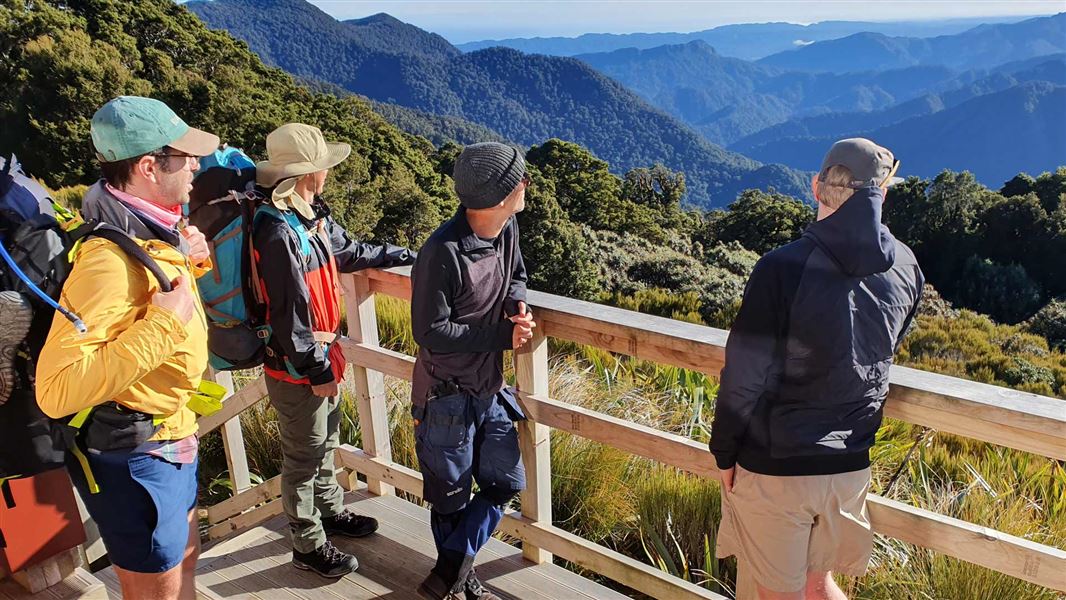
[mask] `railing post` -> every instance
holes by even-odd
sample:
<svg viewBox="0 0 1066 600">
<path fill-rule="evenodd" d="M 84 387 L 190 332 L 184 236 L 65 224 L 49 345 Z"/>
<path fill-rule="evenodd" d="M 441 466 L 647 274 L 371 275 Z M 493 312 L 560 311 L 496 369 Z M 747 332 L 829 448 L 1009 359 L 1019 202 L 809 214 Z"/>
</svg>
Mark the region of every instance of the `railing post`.
<svg viewBox="0 0 1066 600">
<path fill-rule="evenodd" d="M 363 451 L 369 455 L 390 462 L 392 458 L 384 377 L 381 372 L 370 370 L 353 363 L 353 373 L 356 390 Z M 374 296 L 370 289 L 368 278 L 354 275 L 343 275 L 342 282 L 345 298 L 348 337 L 354 341 L 372 346 L 379 346 L 378 328 Z M 368 488 L 370 492 L 379 495 L 389 495 L 394 493 L 393 486 L 368 477 Z"/>
<path fill-rule="evenodd" d="M 223 441 L 225 456 L 233 489 L 233 496 L 251 488 L 251 480 L 239 414 L 221 425 L 221 433 Z M 231 372 L 219 371 L 209 368 L 206 377 L 222 386 L 226 389 L 226 398 L 232 397 L 234 390 Z"/>
<path fill-rule="evenodd" d="M 523 407 L 529 419 L 518 424 L 519 443 L 526 473 L 527 485 L 521 496 L 522 516 L 548 526 L 552 526 L 550 440 L 550 428 L 535 421 L 531 411 Z M 520 391 L 531 394 L 547 396 L 549 391 L 548 342 L 541 329 L 535 329 L 533 337 L 525 348 L 515 354 L 516 380 Z M 523 541 L 523 554 L 526 559 L 538 564 L 552 562 L 552 553 Z"/>
</svg>

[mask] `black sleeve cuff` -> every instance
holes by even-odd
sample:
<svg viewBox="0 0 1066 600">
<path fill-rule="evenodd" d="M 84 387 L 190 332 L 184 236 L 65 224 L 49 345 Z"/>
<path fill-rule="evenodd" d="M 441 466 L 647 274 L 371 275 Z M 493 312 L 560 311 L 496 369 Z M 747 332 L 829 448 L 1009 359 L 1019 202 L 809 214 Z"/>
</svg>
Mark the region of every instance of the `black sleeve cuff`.
<svg viewBox="0 0 1066 600">
<path fill-rule="evenodd" d="M 734 468 L 736 464 L 736 456 L 732 454 L 720 454 L 716 453 L 714 454 L 716 465 L 719 470 Z"/>
<path fill-rule="evenodd" d="M 504 321 L 500 323 L 496 336 L 496 341 L 500 349 L 513 349 L 513 334 L 514 324 L 509 321 Z"/>
<path fill-rule="evenodd" d="M 525 302 L 525 298 L 516 298 L 508 297 L 503 301 L 504 314 L 509 317 L 514 316 L 518 314 L 518 305 L 519 301 Z"/>
<path fill-rule="evenodd" d="M 322 385 L 330 383 L 335 380 L 331 366 L 327 361 L 324 369 L 320 373 L 309 375 L 308 378 L 309 382 L 313 385 Z"/>
</svg>

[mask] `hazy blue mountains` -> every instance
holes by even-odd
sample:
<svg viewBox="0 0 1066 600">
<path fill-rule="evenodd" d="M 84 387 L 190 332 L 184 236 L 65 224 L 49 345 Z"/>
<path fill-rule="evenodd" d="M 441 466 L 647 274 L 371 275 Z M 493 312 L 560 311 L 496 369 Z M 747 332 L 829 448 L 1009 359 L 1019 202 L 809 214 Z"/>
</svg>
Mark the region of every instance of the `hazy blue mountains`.
<svg viewBox="0 0 1066 600">
<path fill-rule="evenodd" d="M 1039 173 L 1060 167 L 1066 157 L 1066 86 L 1035 80 L 997 92 L 978 96 L 946 109 L 897 122 L 877 129 L 861 131 L 839 131 L 823 137 L 778 137 L 748 149 L 750 155 L 760 160 L 779 162 L 800 168 L 817 169 L 823 154 L 832 142 L 841 137 L 861 134 L 891 148 L 902 161 L 901 174 L 932 177 L 944 169 L 972 171 L 987 186 L 998 187 L 1019 172 Z"/>
<path fill-rule="evenodd" d="M 1000 64 L 1066 51 L 1066 12 L 1052 16 L 1030 19 L 1016 23 L 981 25 L 961 33 L 928 38 L 914 37 L 895 37 L 869 30 L 842 38 L 818 42 L 799 48 L 778 53 L 761 59 L 759 64 L 798 71 L 843 73 L 848 72 L 905 68 L 920 65 L 942 65 L 959 69 L 990 68 Z"/>
<path fill-rule="evenodd" d="M 715 47 L 724 55 L 753 60 L 815 42 L 839 38 L 862 32 L 873 32 L 891 36 L 926 37 L 959 33 L 989 20 L 986 19 L 958 19 L 926 22 L 875 22 L 829 21 L 805 25 L 780 22 L 726 25 L 689 33 L 640 33 L 624 34 L 590 33 L 574 37 L 542 37 L 476 41 L 457 45 L 461 51 L 474 51 L 490 47 L 508 47 L 526 52 L 562 56 L 610 52 L 625 48 L 646 49 L 666 45 L 678 45 L 700 40 Z"/>
<path fill-rule="evenodd" d="M 354 21 L 340 22 L 303 0 L 217 0 L 189 2 L 186 6 L 213 28 L 225 29 L 246 43 L 266 61 L 302 78 L 326 81 L 377 101 L 400 105 L 425 113 L 461 118 L 486 127 L 504 138 L 529 145 L 555 137 L 580 143 L 620 171 L 660 163 L 686 174 L 689 202 L 703 206 L 722 206 L 732 201 L 741 189 L 772 186 L 797 196 L 808 193 L 804 175 L 785 167 L 764 165 L 715 145 L 673 117 L 645 102 L 630 90 L 575 59 L 523 54 L 511 49 L 498 48 L 463 54 L 440 37 L 381 14 Z"/>
</svg>

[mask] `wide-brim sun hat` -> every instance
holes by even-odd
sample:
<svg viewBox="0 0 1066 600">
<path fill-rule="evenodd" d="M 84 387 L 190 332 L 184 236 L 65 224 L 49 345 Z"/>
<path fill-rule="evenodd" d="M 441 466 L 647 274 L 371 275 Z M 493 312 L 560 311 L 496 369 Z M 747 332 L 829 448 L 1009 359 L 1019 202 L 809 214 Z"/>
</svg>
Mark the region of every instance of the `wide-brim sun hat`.
<svg viewBox="0 0 1066 600">
<path fill-rule="evenodd" d="M 327 142 L 318 127 L 300 123 L 290 123 L 281 126 L 268 135 L 266 140 L 267 160 L 256 163 L 256 174 L 257 184 L 263 187 L 272 187 L 285 180 L 332 168 L 347 159 L 351 152 L 351 145 L 341 142 Z"/>
</svg>

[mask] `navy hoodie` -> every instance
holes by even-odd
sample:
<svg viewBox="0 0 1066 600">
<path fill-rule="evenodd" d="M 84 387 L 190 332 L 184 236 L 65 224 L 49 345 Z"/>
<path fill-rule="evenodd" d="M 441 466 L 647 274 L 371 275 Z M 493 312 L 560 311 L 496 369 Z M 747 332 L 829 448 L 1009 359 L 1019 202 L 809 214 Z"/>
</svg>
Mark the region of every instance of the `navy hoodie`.
<svg viewBox="0 0 1066 600">
<path fill-rule="evenodd" d="M 849 472 L 869 467 L 869 452 L 880 424 L 888 388 L 888 372 L 894 355 L 917 310 L 924 279 L 912 251 L 880 223 L 884 190 L 871 186 L 856 191 L 834 214 L 809 226 L 802 238 L 766 254 L 756 265 L 746 287 L 743 302 L 728 339 L 710 446 L 720 469 L 738 464 L 750 471 L 770 475 L 816 475 Z"/>
</svg>

